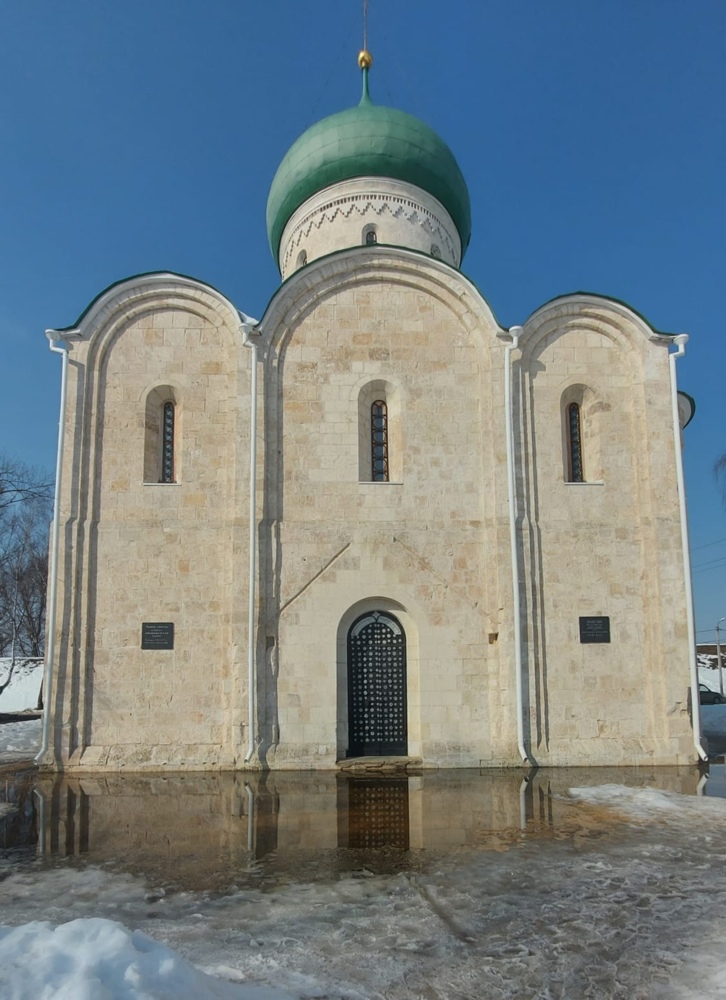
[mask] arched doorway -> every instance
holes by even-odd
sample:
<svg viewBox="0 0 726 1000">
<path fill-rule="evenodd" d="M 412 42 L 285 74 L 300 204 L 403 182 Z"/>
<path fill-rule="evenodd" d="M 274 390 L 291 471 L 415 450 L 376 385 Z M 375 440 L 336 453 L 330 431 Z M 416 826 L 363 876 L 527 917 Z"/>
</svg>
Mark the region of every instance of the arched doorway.
<svg viewBox="0 0 726 1000">
<path fill-rule="evenodd" d="M 353 624 L 348 633 L 347 651 L 348 673 L 348 728 L 349 736 L 348 757 L 392 755 L 407 755 L 407 701 L 406 636 L 401 624 L 394 616 L 382 611 L 372 611 L 361 616 Z"/>
</svg>

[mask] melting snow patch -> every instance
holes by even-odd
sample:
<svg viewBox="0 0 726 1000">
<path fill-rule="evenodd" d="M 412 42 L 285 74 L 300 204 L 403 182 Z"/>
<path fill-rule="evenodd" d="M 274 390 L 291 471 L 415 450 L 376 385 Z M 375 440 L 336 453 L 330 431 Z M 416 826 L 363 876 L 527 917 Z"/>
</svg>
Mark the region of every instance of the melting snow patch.
<svg viewBox="0 0 726 1000">
<path fill-rule="evenodd" d="M 569 794 L 574 798 L 592 805 L 605 806 L 633 818 L 647 821 L 655 818 L 669 820 L 687 819 L 712 820 L 722 824 L 726 819 L 726 800 L 718 798 L 694 797 L 652 788 L 635 788 L 612 784 L 605 784 L 591 787 L 570 788 Z"/>
<path fill-rule="evenodd" d="M 20 756 L 31 757 L 38 752 L 40 745 L 42 724 L 40 719 L 31 719 L 31 720 L 0 725 L 0 761 L 11 759 L 16 759 Z"/>
<path fill-rule="evenodd" d="M 185 961 L 173 951 L 139 931 L 131 932 L 118 922 L 100 918 L 74 920 L 56 927 L 46 922 L 32 922 L 13 929 L 0 928 L 0 995 L 7 1000 L 101 1000 L 230 1000 L 291 1000 L 290 994 L 263 987 L 253 987 L 225 982 L 207 975 Z"/>
</svg>

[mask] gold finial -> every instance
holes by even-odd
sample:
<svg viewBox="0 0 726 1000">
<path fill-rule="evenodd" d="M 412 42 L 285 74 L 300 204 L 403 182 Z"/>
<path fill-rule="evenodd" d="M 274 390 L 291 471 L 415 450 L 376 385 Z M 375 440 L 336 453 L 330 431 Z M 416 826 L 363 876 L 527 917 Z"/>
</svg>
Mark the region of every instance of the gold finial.
<svg viewBox="0 0 726 1000">
<path fill-rule="evenodd" d="M 373 58 L 371 54 L 366 48 L 360 51 L 358 58 L 358 64 L 361 69 L 367 70 L 372 66 Z"/>
</svg>

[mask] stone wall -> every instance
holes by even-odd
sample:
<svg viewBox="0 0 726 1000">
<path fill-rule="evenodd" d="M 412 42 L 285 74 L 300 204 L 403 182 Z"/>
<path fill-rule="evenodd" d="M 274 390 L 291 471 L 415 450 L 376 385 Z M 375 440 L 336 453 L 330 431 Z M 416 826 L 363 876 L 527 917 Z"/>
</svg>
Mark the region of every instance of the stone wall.
<svg viewBox="0 0 726 1000">
<path fill-rule="evenodd" d="M 445 267 L 382 248 L 360 249 L 325 262 L 286 284 L 266 318 L 265 337 L 271 342 L 266 371 L 266 517 L 262 534 L 267 568 L 266 758 L 277 767 L 331 766 L 345 755 L 347 743 L 346 636 L 357 615 L 377 607 L 397 615 L 407 633 L 409 754 L 439 767 L 518 764 L 504 413 L 504 333 L 471 285 Z M 525 680 L 525 738 L 534 758 L 543 764 L 688 761 L 693 754 L 688 706 L 689 675 L 667 348 L 628 308 L 583 295 L 541 309 L 526 325 L 515 361 L 515 453 Z M 400 474 L 390 483 L 361 482 L 359 398 L 368 382 L 395 387 L 400 405 Z M 563 403 L 575 389 L 582 394 L 587 474 L 583 483 L 568 483 Z M 579 616 L 609 616 L 613 631 L 609 644 L 581 644 Z"/>
<path fill-rule="evenodd" d="M 641 319 L 620 305 L 585 296 L 571 296 L 542 308 L 525 326 L 518 382 L 520 412 L 518 487 L 521 502 L 522 557 L 525 574 L 526 668 L 529 675 L 532 712 L 532 744 L 535 756 L 553 764 L 685 761 L 693 755 L 688 707 L 689 687 L 688 652 L 667 341 L 655 339 Z M 582 400 L 584 482 L 567 482 L 567 402 L 579 395 Z M 579 641 L 578 616 L 609 616 L 612 642 L 605 644 L 583 644 Z"/>
<path fill-rule="evenodd" d="M 348 632 L 359 615 L 377 610 L 396 616 L 406 634 L 407 757 L 425 767 L 519 766 L 505 410 L 505 345 L 511 342 L 472 283 L 448 265 L 411 251 L 360 245 L 297 271 L 275 295 L 260 326 L 258 428 L 257 752 L 249 767 L 335 768 L 348 751 Z M 218 292 L 190 279 L 158 274 L 125 282 L 100 296 L 71 333 L 57 650 L 49 765 L 92 770 L 242 769 L 248 744 L 247 637 L 249 407 L 252 353 L 243 346 L 238 313 Z M 689 673 L 667 343 L 626 306 L 577 294 L 549 303 L 527 321 L 513 356 L 517 542 L 523 640 L 524 744 L 539 764 L 672 764 L 694 758 L 688 699 Z M 384 398 L 389 415 L 389 480 L 374 483 L 370 463 L 370 405 Z M 568 482 L 566 405 L 581 404 L 584 482 Z M 174 649 L 140 649 L 142 622 L 174 622 Z M 174 475 L 162 483 L 163 405 L 174 404 Z M 581 644 L 579 616 L 609 616 L 610 643 Z"/>
<path fill-rule="evenodd" d="M 64 537 L 53 749 L 66 763 L 83 767 L 231 767 L 243 754 L 246 707 L 245 633 L 247 590 L 247 485 L 244 475 L 249 434 L 249 352 L 242 349 L 236 316 L 209 290 L 168 277 L 126 288 L 91 310 L 72 342 L 69 369 L 66 457 L 63 480 Z M 144 482 L 149 432 L 148 399 L 167 399 L 172 392 L 175 406 L 174 482 Z M 173 622 L 173 649 L 141 649 L 143 622 Z"/>
</svg>

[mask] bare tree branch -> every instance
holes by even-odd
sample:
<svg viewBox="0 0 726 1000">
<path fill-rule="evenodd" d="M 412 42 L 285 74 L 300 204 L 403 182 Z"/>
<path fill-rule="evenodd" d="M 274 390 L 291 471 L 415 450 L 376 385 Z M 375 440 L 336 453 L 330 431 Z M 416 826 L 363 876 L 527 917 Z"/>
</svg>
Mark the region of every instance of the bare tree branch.
<svg viewBox="0 0 726 1000">
<path fill-rule="evenodd" d="M 52 482 L 46 473 L 0 453 L 0 655 L 42 656 L 45 636 L 45 595 L 47 584 L 47 563 L 48 529 L 51 512 Z"/>
<path fill-rule="evenodd" d="M 52 497 L 53 481 L 46 472 L 30 467 L 19 461 L 0 453 L 0 512 L 13 505 L 37 501 L 42 503 L 50 501 Z"/>
</svg>

